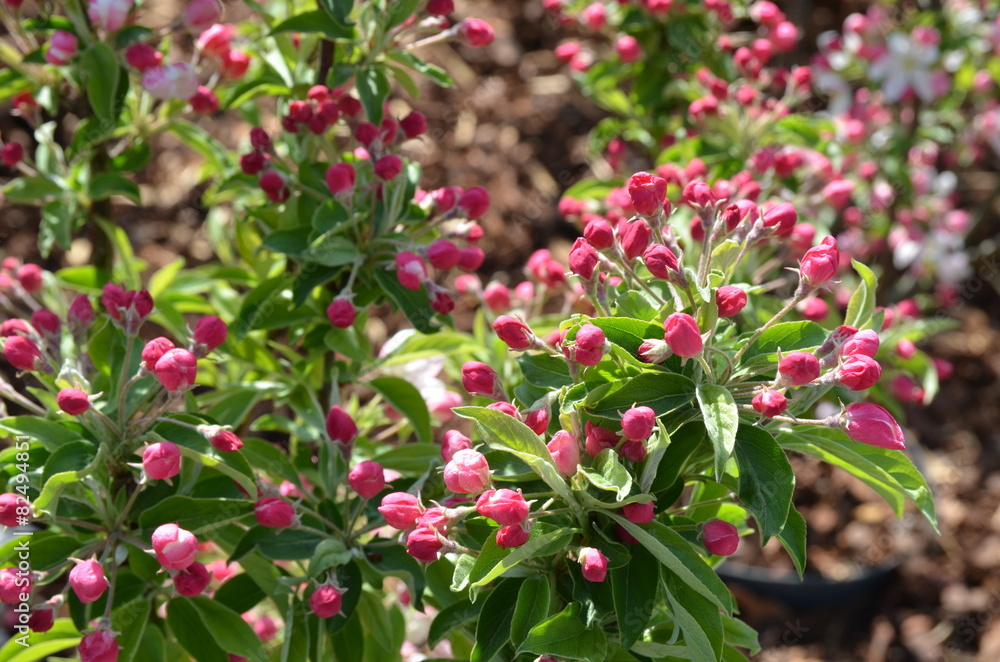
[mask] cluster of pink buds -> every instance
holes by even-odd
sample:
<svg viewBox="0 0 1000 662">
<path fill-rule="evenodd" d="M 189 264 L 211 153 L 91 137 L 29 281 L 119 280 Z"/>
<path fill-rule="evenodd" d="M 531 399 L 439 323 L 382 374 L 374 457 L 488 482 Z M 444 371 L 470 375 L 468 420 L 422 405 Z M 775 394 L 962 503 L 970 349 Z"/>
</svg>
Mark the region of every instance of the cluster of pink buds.
<svg viewBox="0 0 1000 662">
<path fill-rule="evenodd" d="M 322 135 L 342 118 L 353 119 L 359 114 L 362 108 L 360 101 L 339 88 L 330 89 L 322 85 L 315 85 L 308 90 L 306 100 L 292 100 L 281 120 L 282 129 L 295 135 L 305 129 L 316 135 Z"/>
</svg>

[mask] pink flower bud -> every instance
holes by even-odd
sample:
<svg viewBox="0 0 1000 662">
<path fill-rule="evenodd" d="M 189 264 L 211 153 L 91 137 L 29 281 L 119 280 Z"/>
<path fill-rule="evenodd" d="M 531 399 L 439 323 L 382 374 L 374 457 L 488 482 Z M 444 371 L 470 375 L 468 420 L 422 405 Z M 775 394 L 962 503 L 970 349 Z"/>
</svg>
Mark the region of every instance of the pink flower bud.
<svg viewBox="0 0 1000 662">
<path fill-rule="evenodd" d="M 478 494 L 487 489 L 490 483 L 490 473 L 486 457 L 477 451 L 469 449 L 464 449 L 456 452 L 446 465 L 444 471 L 444 481 L 447 488 L 453 492 L 463 494 Z"/>
<path fill-rule="evenodd" d="M 219 101 L 214 91 L 205 86 L 199 86 L 194 95 L 190 97 L 189 102 L 194 112 L 200 114 L 211 114 L 217 112 L 219 108 Z"/>
<path fill-rule="evenodd" d="M 225 79 L 234 80 L 241 78 L 247 72 L 250 62 L 250 58 L 245 52 L 236 49 L 232 49 L 223 54 L 220 63 L 220 72 Z"/>
<path fill-rule="evenodd" d="M 438 554 L 442 549 L 444 545 L 433 528 L 425 526 L 420 526 L 413 530 L 408 536 L 406 541 L 407 553 L 419 561 L 429 563 L 437 560 Z"/>
<path fill-rule="evenodd" d="M 99 629 L 84 636 L 78 646 L 80 662 L 117 662 L 119 654 L 119 646 L 115 635 L 110 631 L 103 629 Z"/>
<path fill-rule="evenodd" d="M 419 136 L 425 133 L 427 129 L 427 121 L 424 114 L 414 111 L 399 121 L 400 127 L 407 139 L 411 139 Z"/>
<path fill-rule="evenodd" d="M 782 202 L 768 208 L 764 213 L 762 219 L 765 226 L 775 228 L 775 232 L 780 236 L 788 236 L 792 231 L 798 221 L 798 216 L 795 207 L 790 203 L 786 202 Z"/>
<path fill-rule="evenodd" d="M 493 312 L 498 312 L 508 310 L 511 306 L 511 294 L 509 288 L 505 285 L 496 282 L 488 284 L 483 291 L 483 299 L 489 309 Z"/>
<path fill-rule="evenodd" d="M 165 101 L 173 99 L 188 100 L 198 91 L 199 83 L 195 70 L 188 63 L 174 63 L 147 69 L 142 76 L 142 86 L 157 99 Z"/>
<path fill-rule="evenodd" d="M 193 335 L 194 342 L 199 345 L 204 345 L 207 350 L 211 351 L 222 345 L 226 339 L 228 331 L 227 326 L 219 317 L 212 315 L 207 315 L 200 318 L 195 327 Z"/>
<path fill-rule="evenodd" d="M 464 270 L 470 271 L 475 270 L 482 266 L 485 259 L 485 252 L 478 246 L 466 246 L 460 250 L 458 267 Z"/>
<path fill-rule="evenodd" d="M 254 509 L 255 518 L 260 526 L 283 529 L 292 526 L 295 522 L 296 517 L 294 507 L 290 503 L 279 497 L 266 497 L 256 502 Z"/>
<path fill-rule="evenodd" d="M 78 562 L 69 573 L 69 583 L 81 603 L 93 603 L 101 597 L 109 585 L 101 564 L 94 559 Z"/>
<path fill-rule="evenodd" d="M 350 298 L 343 296 L 337 296 L 326 309 L 327 317 L 333 326 L 339 328 L 349 328 L 354 324 L 356 317 L 356 310 Z"/>
<path fill-rule="evenodd" d="M 173 580 L 175 588 L 178 594 L 187 597 L 194 597 L 202 594 L 209 584 L 212 578 L 212 574 L 208 570 L 205 565 L 196 561 L 186 568 L 174 576 Z"/>
<path fill-rule="evenodd" d="M 661 244 L 654 244 L 644 251 L 643 258 L 644 262 L 647 268 L 654 277 L 666 280 L 670 279 L 680 272 L 680 268 L 678 258 L 670 248 Z"/>
<path fill-rule="evenodd" d="M 783 356 L 778 366 L 778 371 L 782 377 L 784 383 L 789 383 L 795 386 L 801 386 L 809 383 L 820 376 L 820 362 L 814 355 L 803 352 L 792 352 Z"/>
<path fill-rule="evenodd" d="M 652 364 L 660 364 L 667 360 L 673 353 L 669 346 L 665 341 L 656 339 L 644 340 L 638 348 L 638 357 L 642 362 Z"/>
<path fill-rule="evenodd" d="M 464 211 L 464 214 L 467 219 L 478 219 L 482 217 L 490 207 L 490 197 L 485 188 L 478 186 L 474 186 L 463 192 L 459 198 L 457 203 L 458 207 Z"/>
<path fill-rule="evenodd" d="M 127 48 L 125 54 L 126 62 L 132 67 L 142 73 L 154 67 L 162 66 L 163 54 L 159 52 L 152 46 L 144 43 L 136 43 Z"/>
<path fill-rule="evenodd" d="M 656 423 L 655 411 L 645 405 L 631 408 L 623 414 L 621 421 L 622 427 L 622 434 L 628 441 L 645 441 L 649 438 Z"/>
<path fill-rule="evenodd" d="M 495 36 L 493 28 L 486 22 L 480 19 L 474 18 L 466 18 L 459 23 L 455 28 L 458 36 L 468 45 L 474 47 L 478 47 L 487 45 L 493 42 Z"/>
<path fill-rule="evenodd" d="M 621 445 L 619 452 L 622 457 L 632 462 L 642 462 L 646 457 L 648 453 L 645 442 L 641 440 L 635 441 L 627 441 Z"/>
<path fill-rule="evenodd" d="M 22 265 L 18 270 L 17 275 L 18 281 L 27 292 L 33 293 L 41 289 L 43 282 L 43 271 L 39 265 L 31 263 Z M 19 143 L 10 143 L 19 145 Z"/>
<path fill-rule="evenodd" d="M 904 338 L 899 340 L 896 347 L 896 353 L 901 359 L 906 360 L 910 359 L 917 351 L 915 344 L 911 340 Z"/>
<path fill-rule="evenodd" d="M 739 313 L 745 306 L 747 302 L 747 293 L 738 287 L 728 285 L 719 288 L 716 292 L 716 301 L 719 316 L 726 318 L 733 317 Z"/>
<path fill-rule="evenodd" d="M 503 399 L 503 388 L 498 374 L 492 367 L 477 361 L 469 361 L 462 365 L 462 383 L 467 392 L 473 395 L 481 395 L 498 399 Z"/>
<path fill-rule="evenodd" d="M 429 286 L 430 292 L 430 306 L 433 311 L 442 315 L 448 315 L 455 309 L 455 302 L 453 296 L 448 291 L 440 289 L 435 285 Z"/>
<path fill-rule="evenodd" d="M 243 447 L 243 442 L 236 434 L 229 430 L 219 429 L 216 427 L 207 435 L 212 446 L 221 452 L 235 452 L 239 450 Z"/>
<path fill-rule="evenodd" d="M 416 496 L 402 492 L 395 492 L 384 496 L 378 509 L 389 526 L 402 530 L 413 527 L 417 522 L 423 511 Z"/>
<path fill-rule="evenodd" d="M 734 553 L 738 547 L 740 539 L 737 528 L 732 524 L 719 519 L 715 519 L 705 523 L 702 529 L 702 539 L 706 549 L 711 554 L 722 556 L 728 556 Z"/>
<path fill-rule="evenodd" d="M 583 231 L 584 237 L 595 249 L 600 250 L 610 248 L 614 243 L 614 233 L 610 223 L 606 220 L 602 218 L 597 218 L 586 225 Z"/>
<path fill-rule="evenodd" d="M 508 315 L 499 315 L 493 323 L 493 328 L 499 338 L 512 349 L 520 351 L 529 349 L 535 344 L 536 340 L 534 334 L 525 322 L 520 318 Z"/>
<path fill-rule="evenodd" d="M 558 472 L 563 476 L 568 478 L 576 474 L 580 459 L 580 449 L 578 440 L 565 430 L 559 430 L 553 436 L 547 447 L 552 456 Z"/>
<path fill-rule="evenodd" d="M 864 390 L 874 385 L 881 377 L 882 370 L 880 364 L 874 359 L 863 354 L 855 354 L 848 357 L 838 370 L 838 382 L 842 385 L 856 391 Z"/>
<path fill-rule="evenodd" d="M 90 402 L 87 395 L 84 391 L 74 388 L 66 388 L 59 391 L 57 398 L 57 404 L 64 413 L 75 416 L 82 414 L 90 408 Z"/>
<path fill-rule="evenodd" d="M 24 153 L 24 147 L 19 143 L 15 142 L 11 142 L 4 145 L 0 150 L 0 159 L 8 168 L 14 168 L 23 159 Z"/>
<path fill-rule="evenodd" d="M 648 503 L 629 503 L 622 507 L 622 511 L 625 517 L 631 522 L 637 524 L 645 524 L 650 522 L 654 519 L 655 513 L 655 505 L 652 501 Z"/>
<path fill-rule="evenodd" d="M 25 336 L 32 335 L 33 331 L 29 325 L 23 320 L 14 318 L 6 320 L 0 325 L 0 337 L 7 338 L 14 336 L 25 335 Z"/>
<path fill-rule="evenodd" d="M 664 323 L 665 334 L 663 338 L 675 355 L 682 357 L 693 357 L 701 353 L 703 349 L 703 343 L 697 323 L 693 317 L 686 313 L 675 312 L 668 316 Z"/>
<path fill-rule="evenodd" d="M 615 44 L 615 48 L 622 62 L 629 63 L 637 62 L 642 56 L 642 50 L 637 40 L 632 35 L 625 35 L 618 38 Z"/>
<path fill-rule="evenodd" d="M 666 180 L 656 175 L 642 171 L 631 176 L 628 182 L 628 193 L 631 198 L 633 206 L 637 213 L 647 216 L 657 215 L 663 207 L 663 203 L 666 197 L 666 190 L 667 184 Z"/>
<path fill-rule="evenodd" d="M 157 527 L 152 534 L 152 544 L 158 562 L 165 568 L 169 570 L 184 570 L 194 562 L 198 544 L 197 538 L 190 532 L 179 527 L 173 523 L 168 523 Z"/>
<path fill-rule="evenodd" d="M 342 592 L 336 587 L 330 584 L 321 584 L 310 596 L 309 603 L 311 611 L 319 618 L 330 618 L 340 613 L 342 606 Z"/>
<path fill-rule="evenodd" d="M 156 377 L 167 390 L 173 392 L 182 391 L 194 384 L 197 374 L 197 360 L 194 354 L 184 349 L 177 348 L 166 351 L 156 362 L 152 370 Z"/>
<path fill-rule="evenodd" d="M 338 405 L 334 405 L 330 410 L 326 418 L 326 429 L 332 441 L 342 444 L 347 445 L 351 444 L 358 434 L 358 428 L 352 417 Z"/>
<path fill-rule="evenodd" d="M 787 399 L 781 392 L 774 390 L 767 390 L 754 396 L 752 400 L 752 405 L 757 412 L 766 417 L 773 417 L 781 414 L 787 409 Z"/>
<path fill-rule="evenodd" d="M 717 200 L 715 194 L 709 185 L 700 181 L 692 181 L 685 186 L 682 192 L 682 201 L 686 204 L 697 209 L 709 209 L 714 208 Z"/>
<path fill-rule="evenodd" d="M 19 575 L 15 567 L 0 569 L 0 604 L 16 605 L 28 601 L 33 588 L 33 581 L 30 573 L 24 576 Z"/>
<path fill-rule="evenodd" d="M 263 153 L 259 151 L 254 151 L 249 153 L 241 155 L 239 161 L 240 168 L 244 174 L 255 175 L 262 172 L 266 164 L 266 159 Z"/>
<path fill-rule="evenodd" d="M 840 256 L 836 246 L 836 241 L 831 235 L 822 240 L 821 244 L 808 250 L 801 260 L 799 268 L 801 285 L 805 290 L 809 291 L 826 283 L 835 276 L 839 265 Z"/>
<path fill-rule="evenodd" d="M 11 528 L 17 527 L 30 521 L 30 507 L 26 499 L 18 493 L 5 493 L 0 495 L 0 526 Z"/>
<path fill-rule="evenodd" d="M 453 0 L 429 0 L 427 4 L 427 12 L 432 16 L 446 16 L 454 11 L 454 4 Z"/>
<path fill-rule="evenodd" d="M 888 411 L 877 405 L 866 403 L 854 403 L 849 405 L 839 418 L 839 425 L 853 441 L 888 449 L 905 450 L 905 438 L 899 425 Z"/>
<path fill-rule="evenodd" d="M 622 251 L 627 260 L 631 260 L 643 254 L 649 243 L 651 235 L 650 228 L 644 220 L 639 219 L 625 224 L 623 231 L 619 225 L 620 233 L 619 239 Z"/>
<path fill-rule="evenodd" d="M 595 425 L 591 421 L 587 421 L 585 425 L 585 447 L 586 451 L 591 457 L 595 457 L 602 451 L 609 448 L 616 448 L 618 441 L 618 435 L 612 430 Z"/>
<path fill-rule="evenodd" d="M 68 319 L 72 328 L 84 328 L 90 325 L 94 321 L 95 317 L 92 305 L 89 298 L 85 295 L 81 294 L 74 298 L 69 308 Z"/>
<path fill-rule="evenodd" d="M 570 270 L 582 279 L 588 281 L 592 278 L 598 265 L 599 259 L 596 251 L 592 245 L 583 237 L 578 237 L 575 241 L 570 251 L 568 261 Z"/>
<path fill-rule="evenodd" d="M 519 547 L 528 541 L 531 535 L 531 531 L 525 528 L 520 524 L 503 527 L 498 529 L 496 535 L 496 545 L 502 549 L 506 549 Z"/>
<path fill-rule="evenodd" d="M 372 498 L 385 488 L 385 479 L 383 467 L 376 461 L 361 461 L 353 467 L 347 476 L 351 488 L 363 498 L 368 499 Z"/>
<path fill-rule="evenodd" d="M 489 518 L 504 526 L 516 525 L 522 523 L 527 517 L 529 513 L 529 506 L 520 492 L 503 488 L 498 490 L 487 490 L 477 500 L 476 507 L 478 514 Z"/>
<path fill-rule="evenodd" d="M 87 14 L 94 27 L 110 32 L 115 32 L 123 27 L 133 6 L 132 0 L 88 0 L 88 7 Z"/>
<path fill-rule="evenodd" d="M 427 276 L 426 268 L 422 259 L 417 255 L 410 251 L 403 251 L 396 255 L 395 261 L 397 278 L 403 287 L 412 290 L 419 290 Z"/>
<path fill-rule="evenodd" d="M 605 555 L 601 551 L 594 548 L 587 547 L 581 549 L 579 553 L 579 561 L 581 565 L 581 571 L 585 579 L 591 582 L 599 583 L 604 581 L 606 577 L 608 569 L 608 561 Z"/>
<path fill-rule="evenodd" d="M 871 329 L 866 329 L 856 333 L 843 342 L 840 346 L 840 355 L 846 357 L 858 355 L 862 355 L 874 358 L 879 350 L 880 345 L 880 341 L 878 333 Z"/>
<path fill-rule="evenodd" d="M 461 253 L 458 247 L 452 242 L 446 239 L 440 239 L 431 243 L 427 248 L 426 254 L 428 260 L 436 269 L 447 270 L 451 269 L 457 266 L 460 260 Z"/>
<path fill-rule="evenodd" d="M 580 364 L 586 366 L 597 365 L 603 356 L 607 344 L 604 332 L 594 324 L 584 324 L 577 332 L 573 347 L 567 346 L 562 350 L 567 356 L 571 356 Z"/>
<path fill-rule="evenodd" d="M 179 474 L 181 462 L 181 450 L 174 442 L 164 441 L 148 445 L 144 450 L 142 457 L 142 463 L 144 471 L 149 478 L 155 480 L 166 480 Z"/>
<path fill-rule="evenodd" d="M 401 173 L 403 168 L 403 163 L 399 156 L 392 154 L 387 154 L 376 161 L 374 165 L 374 171 L 377 176 L 383 180 L 388 181 L 393 179 Z"/>
<path fill-rule="evenodd" d="M 3 348 L 3 353 L 6 360 L 14 367 L 19 370 L 29 371 L 38 369 L 43 363 L 41 352 L 32 340 L 21 336 L 11 336 L 6 339 Z"/>
<path fill-rule="evenodd" d="M 528 412 L 524 417 L 524 423 L 538 435 L 543 435 L 548 428 L 551 417 L 549 409 L 546 405 L 537 409 Z"/>
<path fill-rule="evenodd" d="M 207 29 L 218 21 L 221 16 L 222 11 L 222 7 L 219 0 L 193 0 L 185 6 L 183 13 L 183 20 L 188 29 L 194 32 L 200 32 Z"/>
<path fill-rule="evenodd" d="M 54 626 L 55 609 L 51 607 L 43 607 L 33 609 L 27 623 L 29 628 L 34 632 L 39 633 L 43 633 L 48 631 Z"/>
<path fill-rule="evenodd" d="M 442 440 L 441 447 L 442 457 L 446 463 L 452 460 L 455 453 L 460 450 L 470 449 L 474 446 L 469 438 L 457 430 L 449 430 L 444 433 Z"/>
<path fill-rule="evenodd" d="M 40 309 L 33 312 L 31 316 L 31 325 L 35 327 L 38 331 L 51 336 L 56 336 L 59 332 L 61 322 L 58 316 L 54 313 L 48 310 Z"/>
<path fill-rule="evenodd" d="M 49 46 L 44 55 L 45 60 L 49 63 L 55 65 L 64 65 L 74 58 L 77 53 L 78 47 L 78 38 L 72 33 L 60 30 L 56 30 L 52 35 L 49 41 Z"/>
<path fill-rule="evenodd" d="M 798 304 L 796 308 L 805 319 L 812 321 L 820 321 L 826 318 L 829 312 L 829 306 L 822 298 L 816 297 L 809 297 Z"/>
</svg>

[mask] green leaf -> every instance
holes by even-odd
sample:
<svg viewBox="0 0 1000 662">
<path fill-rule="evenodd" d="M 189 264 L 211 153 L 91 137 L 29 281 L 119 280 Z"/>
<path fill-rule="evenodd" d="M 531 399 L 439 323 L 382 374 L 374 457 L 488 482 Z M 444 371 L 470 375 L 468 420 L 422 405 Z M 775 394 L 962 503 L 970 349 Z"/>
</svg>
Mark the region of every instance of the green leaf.
<svg viewBox="0 0 1000 662">
<path fill-rule="evenodd" d="M 359 70 L 355 77 L 356 87 L 362 103 L 366 111 L 368 121 L 376 125 L 381 123 L 384 105 L 390 91 L 390 85 L 388 80 L 380 67 L 373 65 Z"/>
<path fill-rule="evenodd" d="M 517 649 L 518 653 L 526 652 L 541 655 L 549 655 L 574 660 L 583 660 L 589 662 L 606 659 L 608 645 L 607 640 L 602 630 L 586 628 L 580 618 L 580 605 L 574 602 L 561 612 L 532 628 L 524 642 Z"/>
<path fill-rule="evenodd" d="M 902 451 L 885 449 L 854 442 L 845 438 L 842 432 L 834 430 L 819 430 L 812 428 L 781 435 L 781 444 L 788 449 L 813 456 L 840 467 L 859 478 L 884 497 L 894 510 L 898 518 L 903 516 L 905 496 L 913 501 L 936 530 L 937 526 L 933 495 L 924 478 Z"/>
<path fill-rule="evenodd" d="M 601 451 L 594 460 L 594 467 L 597 472 L 584 468 L 582 471 L 589 482 L 599 489 L 616 492 L 616 501 L 622 501 L 627 497 L 632 486 L 632 478 L 630 472 L 619 462 L 616 450 L 608 448 Z"/>
<path fill-rule="evenodd" d="M 746 363 L 757 357 L 764 355 L 769 363 L 777 363 L 776 351 L 780 348 L 783 352 L 806 349 L 819 346 L 826 340 L 827 334 L 825 330 L 816 323 L 807 321 L 777 323 L 763 332 L 750 346 L 742 358 L 742 362 Z"/>
<path fill-rule="evenodd" d="M 426 76 L 442 87 L 454 87 L 455 83 L 447 72 L 443 69 L 422 59 L 407 51 L 397 51 L 389 54 L 390 58 Z"/>
<path fill-rule="evenodd" d="M 726 387 L 712 384 L 699 384 L 696 391 L 697 398 L 708 435 L 714 450 L 715 480 L 720 481 L 724 473 L 726 463 L 732 454 L 735 446 L 737 429 L 739 425 L 739 410 L 732 395 Z"/>
<path fill-rule="evenodd" d="M 46 659 L 64 650 L 76 647 L 82 637 L 69 618 L 60 618 L 55 621 L 51 629 L 43 633 L 31 632 L 22 639 L 17 636 L 11 636 L 0 650 L 0 662 L 33 662 Z"/>
<path fill-rule="evenodd" d="M 80 63 L 86 82 L 87 97 L 96 117 L 105 125 L 114 126 L 117 120 L 116 106 L 121 74 L 121 70 L 114 51 L 107 45 L 96 41 L 83 53 Z"/>
<path fill-rule="evenodd" d="M 228 659 L 227 653 L 242 655 L 252 662 L 266 662 L 267 658 L 262 647 L 260 640 L 240 615 L 215 601 L 201 596 L 190 598 L 177 596 L 170 600 L 168 608 L 168 623 L 182 645 L 198 660 Z M 210 652 L 208 657 L 200 656 L 201 647 Z M 185 627 L 191 628 L 192 632 L 182 634 L 179 630 Z"/>
<path fill-rule="evenodd" d="M 550 589 L 548 577 L 543 576 L 536 576 L 525 580 L 520 587 L 514 612 L 512 617 L 510 638 L 514 646 L 519 646 L 527 637 L 531 629 L 548 617 L 550 598 Z"/>
<path fill-rule="evenodd" d="M 432 648 L 449 636 L 453 631 L 470 623 L 479 616 L 483 603 L 474 604 L 465 598 L 443 608 L 435 617 L 430 627 L 428 635 L 428 644 Z"/>
<path fill-rule="evenodd" d="M 671 616 L 680 627 L 684 635 L 685 642 L 691 652 L 691 659 L 700 661 L 721 660 L 724 635 L 721 616 L 716 606 L 693 590 L 683 581 L 669 571 L 664 571 L 664 576 Z"/>
<path fill-rule="evenodd" d="M 3 187 L 3 193 L 9 203 L 37 204 L 46 197 L 59 195 L 64 192 L 61 187 L 44 176 L 36 175 L 37 176 L 17 177 Z"/>
<path fill-rule="evenodd" d="M 470 657 L 471 662 L 489 662 L 509 640 L 511 623 L 516 605 L 516 599 L 521 583 L 521 579 L 507 579 L 500 582 L 489 594 L 483 603 L 482 612 L 490 615 L 488 618 L 480 618 L 477 624 L 475 640 L 475 644 Z"/>
<path fill-rule="evenodd" d="M 309 247 L 309 237 L 313 231 L 310 225 L 302 225 L 297 227 L 272 232 L 265 237 L 259 248 L 269 250 L 286 255 L 299 256 Z"/>
<path fill-rule="evenodd" d="M 763 545 L 782 530 L 789 513 L 795 481 L 795 477 L 785 453 L 771 434 L 761 427 L 742 424 L 737 432 L 737 442 L 735 451 L 736 461 L 739 468 L 739 495 L 741 503 L 752 513 L 757 522 Z"/>
<path fill-rule="evenodd" d="M 167 123 L 165 129 L 175 134 L 184 144 L 198 153 L 208 161 L 209 171 L 219 173 L 226 171 L 227 154 L 216 140 L 203 129 L 185 120 L 179 119 L 174 119 Z"/>
<path fill-rule="evenodd" d="M 228 652 L 221 648 L 208 628 L 199 611 L 189 598 L 177 597 L 168 602 L 166 622 L 177 641 L 188 651 L 194 660 L 201 662 L 229 662 Z"/>
<path fill-rule="evenodd" d="M 551 356 L 547 354 L 523 354 L 516 359 L 521 369 L 522 374 L 526 382 L 545 389 L 555 389 L 572 384 L 573 381 L 569 374 L 568 364 L 564 359 Z"/>
<path fill-rule="evenodd" d="M 615 611 L 617 618 L 622 648 L 629 649 L 642 635 L 651 617 L 656 601 L 658 582 L 650 580 L 658 573 L 658 561 L 648 550 L 639 546 L 631 546 L 631 559 L 625 564 L 611 570 L 610 575 Z"/>
<path fill-rule="evenodd" d="M 33 416 L 18 416 L 5 418 L 0 421 L 0 428 L 18 435 L 27 435 L 31 440 L 40 442 L 48 451 L 53 452 L 61 445 L 76 441 L 81 439 L 82 434 L 62 424 Z"/>
<path fill-rule="evenodd" d="M 415 606 L 418 610 L 423 610 L 423 594 L 426 587 L 426 583 L 421 565 L 411 556 L 407 553 L 402 545 L 395 545 L 387 547 L 370 548 L 365 557 L 369 565 L 381 574 L 395 576 L 404 579 L 408 587 Z"/>
<path fill-rule="evenodd" d="M 271 32 L 271 36 L 285 32 L 308 33 L 318 32 L 332 39 L 341 39 L 348 40 L 353 38 L 354 30 L 350 27 L 339 22 L 326 12 L 318 9 L 293 16 L 279 23 Z"/>
<path fill-rule="evenodd" d="M 418 389 L 406 380 L 398 377 L 386 376 L 374 378 L 367 382 L 371 387 L 380 393 L 391 406 L 409 419 L 419 442 L 430 443 L 433 439 L 430 416 L 426 402 Z"/>
<path fill-rule="evenodd" d="M 535 526 L 528 541 L 518 548 L 502 549 L 496 544 L 494 535 L 488 538 L 470 573 L 470 584 L 472 588 L 484 586 L 523 561 L 534 557 L 553 553 L 566 545 L 579 530 L 571 528 L 561 528 L 550 530 L 540 523 Z"/>
<path fill-rule="evenodd" d="M 249 574 L 241 573 L 227 579 L 213 594 L 213 599 L 237 613 L 245 613 L 251 609 L 267 597 L 265 593 Z"/>
<path fill-rule="evenodd" d="M 417 330 L 425 334 L 430 334 L 438 331 L 438 327 L 434 321 L 434 313 L 430 307 L 426 291 L 423 289 L 416 291 L 406 289 L 398 281 L 395 274 L 381 269 L 377 269 L 372 272 L 372 276 L 383 293 L 402 311 Z"/>
<path fill-rule="evenodd" d="M 437 443 L 410 443 L 399 446 L 386 447 L 383 452 L 379 452 L 373 459 L 377 460 L 384 468 L 392 469 L 404 473 L 419 475 L 432 466 L 440 465 L 442 463 L 441 448 Z"/>
<path fill-rule="evenodd" d="M 852 259 L 852 264 L 862 281 L 861 286 L 856 289 L 850 298 L 846 312 L 844 324 L 861 329 L 867 328 L 867 324 L 875 312 L 877 280 L 872 270 L 858 260 Z"/>
<path fill-rule="evenodd" d="M 807 526 L 803 517 L 793 506 L 789 511 L 787 519 L 781 532 L 777 534 L 777 538 L 789 555 L 801 579 L 803 575 L 806 563 Z"/>
<path fill-rule="evenodd" d="M 511 453 L 528 464 L 554 491 L 572 504 L 573 498 L 564 478 L 557 471 L 548 448 L 536 434 L 522 422 L 504 413 L 483 407 L 470 407 L 466 406 L 452 409 L 458 416 L 476 421 L 477 430 L 485 443 L 491 448 Z"/>
<path fill-rule="evenodd" d="M 635 406 L 648 406 L 659 416 L 675 410 L 690 402 L 695 397 L 695 384 L 686 377 L 677 374 L 659 373 L 645 373 L 627 379 L 619 380 L 620 388 L 604 396 L 588 407 L 588 411 L 594 416 L 616 420 L 621 418 L 619 412 Z"/>
<path fill-rule="evenodd" d="M 624 528 L 670 571 L 674 573 L 697 593 L 706 598 L 719 608 L 729 612 L 733 609 L 732 597 L 725 585 L 704 558 L 693 549 L 690 543 L 672 529 L 658 522 L 654 522 L 641 526 L 637 525 L 614 513 L 608 513 L 609 517 Z"/>
<path fill-rule="evenodd" d="M 249 501 L 229 499 L 213 499 L 195 498 L 179 495 L 173 495 L 142 512 L 139 517 L 139 523 L 144 530 L 149 531 L 163 524 L 175 523 L 180 527 L 196 533 L 220 527 L 253 512 L 253 503 Z"/>
<path fill-rule="evenodd" d="M 91 181 L 89 187 L 89 197 L 93 200 L 104 200 L 113 195 L 120 195 L 128 198 L 137 204 L 141 204 L 140 191 L 137 184 L 121 175 L 113 173 L 98 173 Z"/>
<path fill-rule="evenodd" d="M 249 529 L 240 540 L 230 557 L 230 561 L 238 560 L 256 548 L 262 556 L 271 560 L 291 561 L 308 559 L 312 557 L 316 548 L 323 539 L 317 534 L 309 531 L 293 529 L 283 529 L 279 531 L 258 525 Z"/>
<path fill-rule="evenodd" d="M 626 350 L 634 356 L 638 356 L 638 350 L 643 341 L 650 339 L 663 339 L 663 329 L 661 325 L 640 320 L 623 317 L 592 318 L 589 323 L 593 324 L 603 330 L 608 340 Z"/>
<path fill-rule="evenodd" d="M 97 448 L 89 442 L 81 440 L 62 445 L 53 452 L 46 462 L 42 475 L 43 483 L 48 481 L 54 475 L 66 472 L 78 472 L 88 466 L 97 453 Z"/>
<path fill-rule="evenodd" d="M 40 251 L 47 256 L 51 248 L 53 242 L 63 248 L 67 250 L 71 247 L 73 229 L 75 224 L 77 208 L 75 202 L 69 203 L 60 199 L 47 202 L 42 208 L 41 212 L 42 220 L 39 234 L 45 236 L 39 238 Z"/>
<path fill-rule="evenodd" d="M 216 470 L 226 475 L 235 481 L 249 494 L 255 494 L 257 489 L 252 470 L 242 456 L 236 453 L 224 453 L 225 457 L 220 457 L 221 453 L 212 452 L 212 454 L 201 452 L 186 445 L 179 444 L 179 448 L 183 457 L 197 462 L 202 465 Z M 157 428 L 167 425 L 161 423 Z"/>
<path fill-rule="evenodd" d="M 116 641 L 121 648 L 117 662 L 132 662 L 138 656 L 142 636 L 146 629 L 151 609 L 151 602 L 147 598 L 128 602 L 114 609 L 112 613 L 111 624 L 114 631 L 122 633 Z"/>
</svg>

